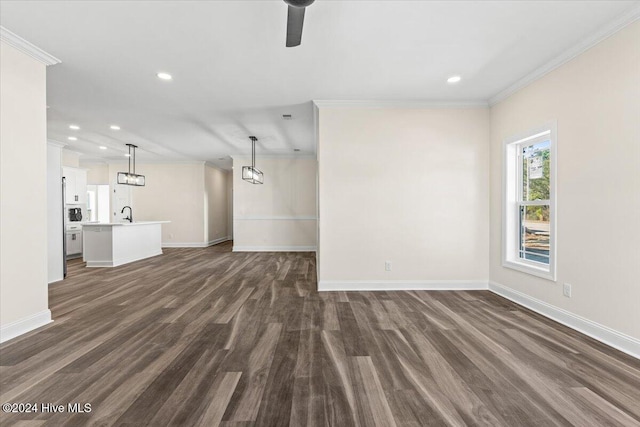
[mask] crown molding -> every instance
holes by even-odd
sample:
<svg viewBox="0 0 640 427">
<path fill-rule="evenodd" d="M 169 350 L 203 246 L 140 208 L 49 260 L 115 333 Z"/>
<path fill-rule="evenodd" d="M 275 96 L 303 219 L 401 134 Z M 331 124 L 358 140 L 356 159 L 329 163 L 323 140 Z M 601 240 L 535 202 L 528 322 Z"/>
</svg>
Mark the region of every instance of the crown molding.
<svg viewBox="0 0 640 427">
<path fill-rule="evenodd" d="M 79 156 L 79 157 L 84 155 L 86 154 L 79 151 L 73 150 L 69 148 L 66 148 L 66 146 L 62 148 L 66 151 L 64 152 L 75 154 Z"/>
<path fill-rule="evenodd" d="M 488 107 L 487 101 L 481 100 L 453 101 L 408 100 L 312 100 L 313 104 L 319 109 L 326 108 L 361 108 L 374 109 L 395 108 L 418 109 L 443 108 L 484 108 Z"/>
<path fill-rule="evenodd" d="M 104 166 L 108 166 L 108 162 L 101 160 L 93 159 L 91 160 L 85 160 L 78 162 L 80 163 L 80 167 L 83 167 L 83 165 L 92 166 L 97 165 Z"/>
<path fill-rule="evenodd" d="M 228 172 L 230 171 L 230 167 L 229 169 L 226 169 L 210 161 L 205 161 L 205 166 L 224 172 Z"/>
<path fill-rule="evenodd" d="M 255 158 L 258 159 L 302 159 L 306 160 L 311 159 L 316 160 L 316 154 L 304 153 L 306 154 L 270 154 L 256 155 Z M 252 154 L 231 154 L 230 156 L 232 160 L 239 159 L 250 159 Z"/>
<path fill-rule="evenodd" d="M 48 139 L 47 142 L 49 145 L 60 148 L 63 148 L 68 145 L 66 143 L 51 139 Z"/>
<path fill-rule="evenodd" d="M 136 165 L 180 165 L 178 164 L 187 165 L 205 165 L 206 161 L 194 160 L 174 160 L 170 159 L 154 160 L 144 160 L 136 159 Z M 129 162 L 129 158 L 125 157 L 122 159 L 105 159 L 106 163 L 111 165 L 128 164 Z"/>
<path fill-rule="evenodd" d="M 4 27 L 0 26 L 0 39 L 10 45 L 47 66 L 61 63 L 61 60 L 53 56 L 17 35 Z"/>
<path fill-rule="evenodd" d="M 640 18 L 640 5 L 636 5 L 596 32 L 537 69 L 527 75 L 501 91 L 489 99 L 488 103 L 491 107 L 500 102 L 554 70 L 578 56 Z"/>
</svg>

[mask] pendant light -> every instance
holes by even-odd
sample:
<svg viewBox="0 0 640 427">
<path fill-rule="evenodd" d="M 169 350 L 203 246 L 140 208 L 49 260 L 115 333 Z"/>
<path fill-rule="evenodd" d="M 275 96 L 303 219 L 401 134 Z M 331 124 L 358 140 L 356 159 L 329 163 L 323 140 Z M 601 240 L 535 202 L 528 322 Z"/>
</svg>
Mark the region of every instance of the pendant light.
<svg viewBox="0 0 640 427">
<path fill-rule="evenodd" d="M 252 144 L 252 162 L 251 166 L 243 166 L 242 171 L 242 179 L 249 182 L 253 184 L 264 184 L 264 177 L 263 172 L 255 168 L 255 144 L 257 140 L 256 136 L 250 136 L 249 138 Z"/>
<path fill-rule="evenodd" d="M 120 184 L 136 186 L 145 186 L 145 175 L 137 175 L 135 172 L 135 151 L 138 146 L 131 144 L 126 144 L 129 149 L 129 168 L 128 172 L 118 172 L 117 177 L 117 183 Z M 133 171 L 132 168 L 132 158 L 133 160 Z"/>
</svg>

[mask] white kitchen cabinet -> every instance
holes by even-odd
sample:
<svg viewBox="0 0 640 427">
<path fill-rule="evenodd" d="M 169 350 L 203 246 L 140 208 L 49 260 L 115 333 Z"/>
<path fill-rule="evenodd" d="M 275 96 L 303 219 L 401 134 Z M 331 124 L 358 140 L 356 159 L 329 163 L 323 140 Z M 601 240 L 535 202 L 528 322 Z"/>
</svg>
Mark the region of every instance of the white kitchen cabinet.
<svg viewBox="0 0 640 427">
<path fill-rule="evenodd" d="M 86 204 L 87 200 L 87 171 L 84 169 L 69 167 L 63 167 L 63 175 L 66 180 L 66 191 L 65 204 Z"/>
<path fill-rule="evenodd" d="M 83 251 L 83 245 L 82 230 L 81 229 L 77 230 L 70 230 L 66 232 L 66 256 L 69 258 L 76 256 L 80 256 Z"/>
<path fill-rule="evenodd" d="M 78 196 L 78 203 L 85 204 L 88 202 L 87 196 L 87 170 L 77 169 L 76 172 L 76 193 Z"/>
</svg>

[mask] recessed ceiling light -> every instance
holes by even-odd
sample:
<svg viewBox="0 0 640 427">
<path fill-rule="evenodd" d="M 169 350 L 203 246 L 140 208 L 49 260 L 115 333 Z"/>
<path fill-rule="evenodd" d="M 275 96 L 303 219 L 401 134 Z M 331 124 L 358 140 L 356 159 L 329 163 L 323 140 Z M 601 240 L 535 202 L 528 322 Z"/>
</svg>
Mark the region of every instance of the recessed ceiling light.
<svg viewBox="0 0 640 427">
<path fill-rule="evenodd" d="M 68 140 L 75 141 L 77 140 L 77 137 L 70 136 L 69 138 L 68 136 Z"/>
<path fill-rule="evenodd" d="M 73 130 L 79 130 L 80 128 L 79 126 L 75 125 L 71 124 L 73 125 L 69 125 L 69 128 Z"/>
<path fill-rule="evenodd" d="M 106 150 L 108 148 L 105 146 L 100 146 L 98 147 L 102 150 Z"/>
<path fill-rule="evenodd" d="M 115 130 L 120 130 L 120 127 L 117 125 L 112 125 L 111 124 L 110 129 Z"/>
<path fill-rule="evenodd" d="M 283 114 L 282 117 L 283 120 L 292 120 L 292 115 L 290 114 Z"/>
<path fill-rule="evenodd" d="M 130 157 L 132 156 L 128 153 L 125 153 L 124 156 L 126 157 Z"/>
<path fill-rule="evenodd" d="M 455 75 L 457 76 L 452 76 L 447 79 L 447 82 L 450 83 L 457 83 L 461 81 L 461 76 Z"/>
<path fill-rule="evenodd" d="M 172 80 L 172 76 L 170 74 L 163 72 L 159 72 L 158 74 L 157 72 L 157 77 L 163 80 Z"/>
</svg>

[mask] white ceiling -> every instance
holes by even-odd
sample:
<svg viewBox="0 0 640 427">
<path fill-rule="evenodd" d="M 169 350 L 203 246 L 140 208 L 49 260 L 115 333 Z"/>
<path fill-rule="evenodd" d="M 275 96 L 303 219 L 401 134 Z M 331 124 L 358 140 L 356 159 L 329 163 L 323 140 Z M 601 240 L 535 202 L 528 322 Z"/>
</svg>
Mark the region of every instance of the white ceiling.
<svg viewBox="0 0 640 427">
<path fill-rule="evenodd" d="M 82 152 L 85 160 L 121 160 L 127 143 L 139 144 L 138 159 L 206 160 L 229 169 L 228 155 L 250 151 L 249 135 L 259 136 L 259 153 L 278 154 L 309 154 L 314 153 L 312 99 L 355 100 L 485 101 L 578 43 L 636 5 L 639 1 L 340 1 L 318 0 L 307 9 L 301 47 L 285 49 L 286 5 L 281 1 L 0 1 L 0 24 L 63 61 L 48 68 L 48 138 L 69 143 L 69 148 Z M 173 74 L 173 80 L 165 83 L 155 76 L 160 70 Z M 456 85 L 446 84 L 447 77 L 460 74 L 463 80 Z M 294 120 L 283 121 L 281 114 L 293 114 Z M 119 124 L 121 131 L 110 131 L 109 124 Z M 80 125 L 80 131 L 69 130 L 70 123 Z M 78 142 L 67 141 L 68 136 L 78 136 Z"/>
</svg>

